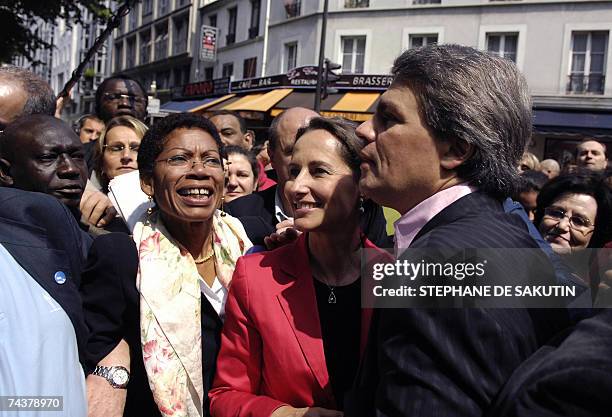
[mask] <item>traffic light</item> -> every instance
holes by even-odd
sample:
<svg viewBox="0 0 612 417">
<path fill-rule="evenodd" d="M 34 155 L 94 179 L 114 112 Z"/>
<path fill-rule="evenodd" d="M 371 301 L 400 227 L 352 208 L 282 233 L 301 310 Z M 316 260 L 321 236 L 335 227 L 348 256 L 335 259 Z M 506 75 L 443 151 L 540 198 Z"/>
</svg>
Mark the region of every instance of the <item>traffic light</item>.
<svg viewBox="0 0 612 417">
<path fill-rule="evenodd" d="M 334 94 L 338 92 L 338 90 L 332 87 L 335 83 L 341 76 L 333 71 L 341 69 L 341 65 L 333 62 L 326 58 L 325 57 L 324 64 L 324 75 L 322 93 L 322 99 L 327 98 L 329 94 Z"/>
</svg>

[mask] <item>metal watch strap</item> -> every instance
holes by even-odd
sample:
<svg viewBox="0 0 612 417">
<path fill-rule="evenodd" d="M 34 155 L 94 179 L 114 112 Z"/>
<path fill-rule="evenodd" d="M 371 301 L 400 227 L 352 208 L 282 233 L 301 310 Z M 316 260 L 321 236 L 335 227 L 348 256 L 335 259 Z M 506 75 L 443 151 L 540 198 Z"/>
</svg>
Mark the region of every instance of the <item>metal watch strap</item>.
<svg viewBox="0 0 612 417">
<path fill-rule="evenodd" d="M 110 385 L 114 388 L 121 389 L 125 389 L 125 386 L 117 385 L 113 380 L 112 375 L 119 369 L 124 369 L 128 374 L 129 379 L 129 371 L 123 367 L 119 366 L 113 366 L 109 367 L 97 365 L 91 375 L 99 376 L 107 380 Z"/>
</svg>

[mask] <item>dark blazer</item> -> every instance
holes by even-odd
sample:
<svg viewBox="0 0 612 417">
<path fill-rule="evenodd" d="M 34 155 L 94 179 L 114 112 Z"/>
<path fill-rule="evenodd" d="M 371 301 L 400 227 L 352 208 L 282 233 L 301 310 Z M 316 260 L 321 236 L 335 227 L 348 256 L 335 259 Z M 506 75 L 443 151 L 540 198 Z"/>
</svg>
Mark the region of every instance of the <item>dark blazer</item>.
<svg viewBox="0 0 612 417">
<path fill-rule="evenodd" d="M 557 331 L 567 325 L 567 315 L 563 312 L 546 312 L 523 309 L 484 309 L 475 304 L 475 308 L 449 309 L 416 308 L 410 309 L 382 309 L 376 310 L 366 358 L 358 375 L 356 389 L 345 408 L 346 416 L 480 416 L 515 369 Z M 524 223 L 517 217 L 504 213 L 501 202 L 477 191 L 462 198 L 449 206 L 428 222 L 418 234 L 412 244 L 411 248 L 539 248 L 529 235 Z M 526 283 L 531 278 L 529 266 L 510 252 L 504 252 L 501 267 Z M 550 283 L 554 283 L 554 274 L 550 265 Z"/>
<path fill-rule="evenodd" d="M 242 257 L 238 260 L 226 306 L 226 318 L 222 335 L 222 345 L 218 360 L 214 389 L 210 391 L 211 413 L 216 417 L 237 416 L 268 416 L 281 405 L 289 404 L 295 407 L 321 407 L 335 409 L 336 405 L 327 368 L 316 297 L 306 244 L 307 235 L 303 234 L 294 242 L 270 252 L 263 252 Z M 362 309 L 361 320 L 361 342 L 364 347 L 369 327 L 372 309 Z M 364 248 L 375 248 L 370 242 L 365 239 Z"/>
<path fill-rule="evenodd" d="M 80 361 L 86 371 L 90 370 L 93 364 L 86 351 L 86 344 L 89 333 L 84 321 L 81 297 L 78 290 L 81 278 L 81 270 L 83 259 L 83 249 L 88 243 L 69 209 L 53 197 L 45 194 L 28 192 L 16 189 L 0 187 L 0 242 L 20 265 L 36 280 L 63 309 L 70 319 L 76 334 Z M 59 271 L 63 271 L 67 279 L 64 283 L 55 282 L 55 274 Z"/>
<path fill-rule="evenodd" d="M 612 329 L 612 309 L 603 309 L 595 316 L 580 322 L 570 331 L 565 332 L 542 347 L 516 370 L 485 416 L 491 417 L 554 417 L 566 416 L 595 417 L 606 417 L 612 415 Z"/>
<path fill-rule="evenodd" d="M 275 200 L 277 185 L 262 191 L 238 198 L 225 205 L 227 212 L 234 217 L 238 217 L 245 227 L 248 235 L 250 228 L 252 231 L 255 226 L 250 225 L 258 218 L 263 223 L 275 226 L 278 222 L 275 213 Z M 392 247 L 393 243 L 392 237 L 389 237 L 386 232 L 386 221 L 382 207 L 369 201 L 364 204 L 365 211 L 361 217 L 360 227 L 363 232 L 371 243 L 381 248 Z M 254 244 L 260 244 L 252 240 Z M 272 232 L 276 229 L 272 228 Z"/>
<path fill-rule="evenodd" d="M 129 235 L 121 233 L 109 233 L 96 238 L 91 248 L 83 275 L 82 292 L 87 322 L 92 334 L 87 347 L 98 362 L 110 352 L 123 337 L 130 346 L 131 374 L 128 386 L 124 416 L 157 416 L 161 415 L 152 395 L 144 366 L 140 333 L 140 300 L 136 282 L 138 266 L 138 257 L 136 246 Z M 205 398 L 205 415 L 208 416 L 207 393 L 211 386 L 215 370 L 216 356 L 219 348 L 222 323 L 218 315 L 203 294 L 201 307 L 203 375 Z"/>
</svg>

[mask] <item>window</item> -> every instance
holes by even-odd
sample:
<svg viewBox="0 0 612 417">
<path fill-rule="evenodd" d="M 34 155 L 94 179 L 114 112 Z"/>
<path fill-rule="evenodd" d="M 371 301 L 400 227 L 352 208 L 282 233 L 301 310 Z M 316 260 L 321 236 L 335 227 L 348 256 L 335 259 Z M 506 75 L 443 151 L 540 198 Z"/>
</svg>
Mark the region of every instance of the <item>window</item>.
<svg viewBox="0 0 612 417">
<path fill-rule="evenodd" d="M 410 49 L 428 45 L 433 44 L 438 42 L 438 34 L 416 34 L 414 35 L 409 35 L 409 47 Z"/>
<path fill-rule="evenodd" d="M 369 7 L 369 0 L 345 0 L 344 3 L 344 8 L 365 8 Z"/>
<path fill-rule="evenodd" d="M 297 42 L 294 42 L 285 44 L 285 59 L 284 72 L 287 72 L 297 66 Z"/>
<path fill-rule="evenodd" d="M 190 0 L 177 0 L 176 8 L 177 7 L 181 7 L 190 3 Z"/>
<path fill-rule="evenodd" d="M 129 29 L 130 31 L 136 29 L 137 25 L 137 15 L 134 11 L 133 13 L 129 13 Z"/>
<path fill-rule="evenodd" d="M 179 54 L 183 53 L 187 51 L 188 23 L 188 19 L 182 19 L 174 20 L 174 25 L 173 48 L 173 54 Z"/>
<path fill-rule="evenodd" d="M 163 59 L 167 57 L 168 45 L 168 30 L 166 25 L 161 26 L 156 26 L 155 30 L 156 34 L 155 41 L 155 60 Z"/>
<path fill-rule="evenodd" d="M 486 50 L 490 53 L 510 60 L 516 63 L 517 59 L 518 33 L 487 33 L 486 38 Z"/>
<path fill-rule="evenodd" d="M 291 18 L 299 16 L 301 11 L 301 0 L 283 0 L 287 18 Z"/>
<path fill-rule="evenodd" d="M 605 84 L 606 58 L 609 34 L 608 31 L 576 32 L 572 32 L 572 41 L 570 55 L 570 71 L 567 91 L 574 93 L 586 93 L 603 94 Z"/>
<path fill-rule="evenodd" d="M 208 67 L 204 69 L 204 79 L 207 80 L 211 80 L 213 79 L 213 75 L 214 69 L 213 67 Z"/>
<path fill-rule="evenodd" d="M 440 4 L 441 2 L 441 0 L 413 0 L 413 4 L 415 5 L 424 4 Z"/>
<path fill-rule="evenodd" d="M 214 14 L 210 16 L 209 17 L 209 26 L 216 27 L 217 27 L 217 16 L 218 15 Z"/>
<path fill-rule="evenodd" d="M 243 79 L 250 78 L 254 78 L 256 75 L 257 60 L 256 56 L 251 58 L 245 59 L 243 63 Z"/>
<path fill-rule="evenodd" d="M 249 39 L 256 38 L 259 34 L 259 30 L 260 10 L 260 6 L 261 0 L 251 0 L 251 18 L 249 32 Z"/>
<path fill-rule="evenodd" d="M 146 64 L 150 61 L 151 51 L 151 36 L 150 31 L 140 33 L 140 64 Z"/>
<path fill-rule="evenodd" d="M 142 16 L 145 16 L 151 14 L 153 10 L 153 0 L 143 0 L 142 7 Z"/>
<path fill-rule="evenodd" d="M 134 37 L 132 38 L 127 40 L 126 59 L 126 68 L 131 68 L 135 66 L 136 60 L 136 38 Z"/>
<path fill-rule="evenodd" d="M 169 8 L 169 0 L 158 0 L 158 16 L 162 16 L 166 14 L 168 12 Z"/>
<path fill-rule="evenodd" d="M 226 36 L 226 44 L 229 45 L 235 43 L 235 38 L 237 18 L 237 6 L 232 8 L 228 9 L 228 32 Z"/>
<path fill-rule="evenodd" d="M 115 67 L 114 71 L 117 72 L 122 70 L 123 52 L 123 47 L 122 42 L 118 42 L 116 43 L 115 44 Z"/>
<path fill-rule="evenodd" d="M 233 77 L 233 63 L 227 63 L 223 65 L 222 70 L 222 77 Z"/>
<path fill-rule="evenodd" d="M 341 37 L 342 59 L 342 73 L 363 73 L 364 71 L 365 52 L 366 36 L 350 36 L 352 37 L 343 36 Z"/>
</svg>

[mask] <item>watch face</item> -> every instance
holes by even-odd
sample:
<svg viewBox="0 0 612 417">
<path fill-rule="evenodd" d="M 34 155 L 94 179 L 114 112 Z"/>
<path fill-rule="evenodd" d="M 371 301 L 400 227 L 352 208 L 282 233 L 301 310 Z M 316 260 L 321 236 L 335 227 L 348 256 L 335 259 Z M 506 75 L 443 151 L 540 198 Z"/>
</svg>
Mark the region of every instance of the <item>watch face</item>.
<svg viewBox="0 0 612 417">
<path fill-rule="evenodd" d="M 129 373 L 124 369 L 118 368 L 120 369 L 116 369 L 112 376 L 113 383 L 120 386 L 124 385 L 128 382 L 129 378 Z"/>
</svg>

